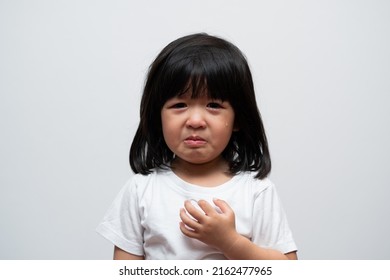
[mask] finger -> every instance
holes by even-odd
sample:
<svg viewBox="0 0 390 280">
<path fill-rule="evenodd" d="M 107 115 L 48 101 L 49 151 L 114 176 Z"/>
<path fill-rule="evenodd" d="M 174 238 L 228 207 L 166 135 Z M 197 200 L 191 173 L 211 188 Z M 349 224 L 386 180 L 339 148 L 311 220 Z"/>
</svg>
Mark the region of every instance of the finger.
<svg viewBox="0 0 390 280">
<path fill-rule="evenodd" d="M 182 208 L 180 211 L 180 217 L 182 221 L 185 225 L 186 226 L 190 228 L 195 231 L 199 229 L 200 225 L 197 221 L 192 218 L 186 213 L 185 209 Z"/>
<path fill-rule="evenodd" d="M 182 222 L 180 222 L 179 226 L 182 233 L 188 237 L 193 238 L 197 238 L 197 233 L 194 231 L 186 227 L 186 225 Z"/>
<path fill-rule="evenodd" d="M 233 209 L 229 206 L 229 204 L 225 202 L 226 201 L 220 199 L 214 198 L 213 200 L 214 204 L 220 208 L 223 214 L 224 213 L 234 213 Z"/>
<path fill-rule="evenodd" d="M 204 200 L 199 200 L 198 203 L 199 206 L 204 212 L 207 216 L 212 216 L 212 215 L 217 213 L 213 206 L 211 204 Z"/>
<path fill-rule="evenodd" d="M 205 217 L 205 214 L 200 210 L 195 207 L 191 202 L 192 201 L 186 200 L 184 204 L 185 208 L 186 211 L 195 219 L 201 223 Z"/>
</svg>

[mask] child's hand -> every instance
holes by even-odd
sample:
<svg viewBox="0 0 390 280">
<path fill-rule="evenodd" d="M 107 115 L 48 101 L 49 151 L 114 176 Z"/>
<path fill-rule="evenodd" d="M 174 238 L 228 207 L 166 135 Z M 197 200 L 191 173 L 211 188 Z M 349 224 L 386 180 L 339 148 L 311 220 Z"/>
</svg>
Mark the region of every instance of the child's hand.
<svg viewBox="0 0 390 280">
<path fill-rule="evenodd" d="M 214 204 L 221 209 L 222 213 L 218 213 L 216 209 L 206 201 L 201 200 L 197 203 L 204 212 L 204 213 L 195 207 L 190 201 L 186 201 L 184 206 L 186 207 L 180 210 L 180 217 L 182 221 L 180 224 L 180 228 L 183 234 L 191 238 L 197 239 L 226 253 L 240 236 L 235 229 L 235 215 L 232 209 L 225 201 L 218 199 L 214 199 Z M 188 214 L 192 216 L 191 218 Z M 186 212 L 187 209 L 188 215 Z"/>
</svg>

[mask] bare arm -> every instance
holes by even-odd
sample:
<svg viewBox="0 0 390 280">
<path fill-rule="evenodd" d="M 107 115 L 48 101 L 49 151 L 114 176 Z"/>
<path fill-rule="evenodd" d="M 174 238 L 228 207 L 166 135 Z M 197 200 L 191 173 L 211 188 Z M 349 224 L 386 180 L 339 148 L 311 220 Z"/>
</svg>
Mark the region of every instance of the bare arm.
<svg viewBox="0 0 390 280">
<path fill-rule="evenodd" d="M 132 254 L 129 253 L 115 246 L 114 249 L 114 255 L 113 259 L 116 260 L 144 260 L 144 258 L 143 256 L 139 256 Z"/>
<path fill-rule="evenodd" d="M 195 208 L 189 201 L 185 201 L 185 209 L 181 209 L 180 214 L 182 222 L 180 228 L 184 235 L 201 241 L 222 251 L 228 259 L 266 260 L 279 259 L 297 259 L 296 251 L 284 254 L 276 250 L 262 248 L 253 243 L 249 240 L 238 233 L 235 228 L 235 216 L 233 211 L 227 203 L 216 198 L 213 203 L 221 209 L 222 213 L 218 213 L 209 203 L 203 200 L 199 201 L 198 203 L 204 213 Z M 193 219 L 185 212 L 187 210 Z"/>
<path fill-rule="evenodd" d="M 297 260 L 297 256 L 296 252 L 292 252 L 284 254 L 279 251 L 271 249 L 267 249 L 259 247 L 243 236 L 239 236 L 234 244 L 225 252 L 224 251 L 225 256 L 229 259 L 236 259 L 259 260 Z"/>
</svg>

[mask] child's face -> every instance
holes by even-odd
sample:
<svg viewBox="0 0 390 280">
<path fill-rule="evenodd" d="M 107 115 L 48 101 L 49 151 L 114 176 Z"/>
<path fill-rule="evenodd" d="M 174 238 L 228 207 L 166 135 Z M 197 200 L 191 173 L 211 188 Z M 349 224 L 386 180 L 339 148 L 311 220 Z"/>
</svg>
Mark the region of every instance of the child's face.
<svg viewBox="0 0 390 280">
<path fill-rule="evenodd" d="M 219 157 L 227 145 L 234 130 L 234 110 L 228 101 L 213 100 L 208 97 L 206 93 L 195 99 L 191 99 L 191 92 L 186 93 L 168 100 L 164 105 L 161 111 L 162 126 L 164 139 L 170 150 L 179 158 L 193 164 L 201 164 L 208 163 Z"/>
</svg>

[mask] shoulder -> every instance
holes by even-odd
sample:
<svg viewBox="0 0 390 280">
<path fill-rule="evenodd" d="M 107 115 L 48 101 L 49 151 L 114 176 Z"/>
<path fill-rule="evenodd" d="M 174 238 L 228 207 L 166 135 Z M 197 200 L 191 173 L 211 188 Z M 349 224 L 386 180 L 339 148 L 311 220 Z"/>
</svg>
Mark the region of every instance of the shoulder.
<svg viewBox="0 0 390 280">
<path fill-rule="evenodd" d="M 152 169 L 150 173 L 148 174 L 142 174 L 138 173 L 130 175 L 130 177 L 127 182 L 126 184 L 141 184 L 145 182 L 147 182 L 156 178 L 167 172 L 163 169 Z"/>
<path fill-rule="evenodd" d="M 252 185 L 254 187 L 261 189 L 272 187 L 274 187 L 274 184 L 269 177 L 266 177 L 262 179 L 255 178 L 256 174 L 256 172 L 242 172 L 236 175 L 235 175 L 239 180 L 243 180 L 244 181 L 248 184 Z"/>
<path fill-rule="evenodd" d="M 170 170 L 160 169 L 153 169 L 150 173 L 145 175 L 143 174 L 132 174 L 126 183 L 124 188 L 128 191 L 140 193 L 147 191 L 147 189 L 155 185 L 156 182 L 161 181 L 163 177 L 170 176 Z"/>
<path fill-rule="evenodd" d="M 254 172 L 242 172 L 235 176 L 239 176 L 239 180 L 249 188 L 255 197 L 264 194 L 262 193 L 274 192 L 275 190 L 275 186 L 273 182 L 272 182 L 270 178 L 266 177 L 262 179 L 255 178 L 256 173 Z"/>
</svg>

